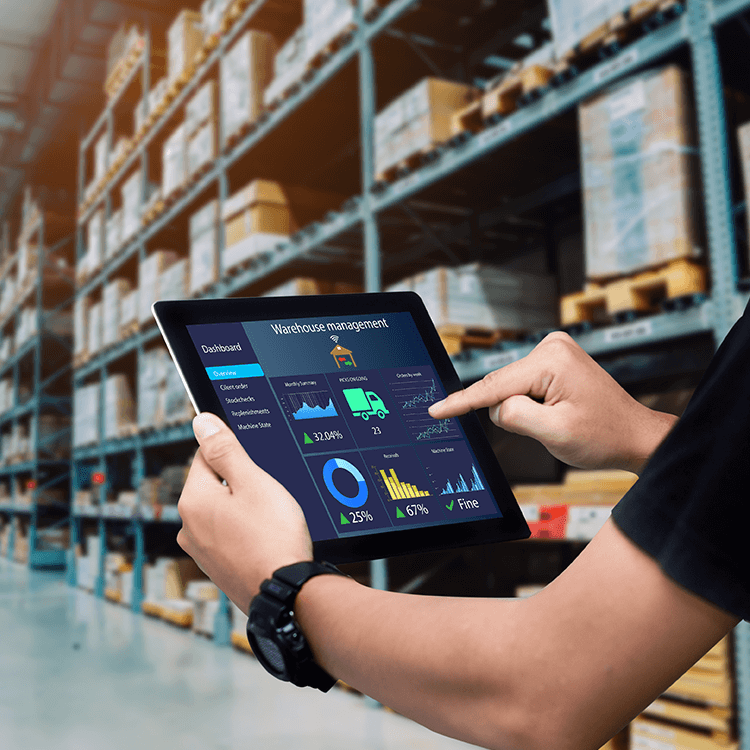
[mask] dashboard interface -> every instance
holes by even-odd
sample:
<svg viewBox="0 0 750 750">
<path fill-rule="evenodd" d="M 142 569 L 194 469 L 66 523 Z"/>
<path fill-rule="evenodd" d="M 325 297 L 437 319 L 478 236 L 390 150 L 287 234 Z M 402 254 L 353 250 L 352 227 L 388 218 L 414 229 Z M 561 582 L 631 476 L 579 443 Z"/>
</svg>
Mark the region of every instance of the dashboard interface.
<svg viewBox="0 0 750 750">
<path fill-rule="evenodd" d="M 426 411 L 446 394 L 410 312 L 372 315 L 189 325 L 188 330 L 232 429 L 253 460 L 285 486 L 303 508 L 313 541 L 502 516 L 477 459 L 457 419 L 435 420 Z"/>
</svg>

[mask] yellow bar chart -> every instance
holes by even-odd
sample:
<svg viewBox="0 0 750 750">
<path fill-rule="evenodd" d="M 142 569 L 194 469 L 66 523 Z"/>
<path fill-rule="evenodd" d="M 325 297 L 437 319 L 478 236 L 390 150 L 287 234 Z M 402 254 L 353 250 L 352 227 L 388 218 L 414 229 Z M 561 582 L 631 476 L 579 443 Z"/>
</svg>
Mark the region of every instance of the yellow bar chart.
<svg viewBox="0 0 750 750">
<path fill-rule="evenodd" d="M 411 498 L 423 497 L 431 495 L 428 491 L 420 490 L 414 485 L 399 480 L 394 469 L 390 469 L 388 474 L 382 468 L 380 472 L 383 482 L 392 500 Z"/>
</svg>

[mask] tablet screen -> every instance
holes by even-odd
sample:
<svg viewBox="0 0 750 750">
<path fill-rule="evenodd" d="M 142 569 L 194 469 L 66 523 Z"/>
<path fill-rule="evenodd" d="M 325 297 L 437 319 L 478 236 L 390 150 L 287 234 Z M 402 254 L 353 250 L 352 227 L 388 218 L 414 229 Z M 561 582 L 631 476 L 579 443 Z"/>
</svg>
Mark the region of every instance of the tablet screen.
<svg viewBox="0 0 750 750">
<path fill-rule="evenodd" d="M 456 419 L 436 420 L 428 415 L 427 407 L 447 395 L 410 312 L 394 312 L 374 315 L 337 316 L 190 325 L 186 326 L 229 423 L 250 456 L 288 489 L 303 508 L 313 541 L 315 541 L 503 516 L 460 423 Z"/>
</svg>

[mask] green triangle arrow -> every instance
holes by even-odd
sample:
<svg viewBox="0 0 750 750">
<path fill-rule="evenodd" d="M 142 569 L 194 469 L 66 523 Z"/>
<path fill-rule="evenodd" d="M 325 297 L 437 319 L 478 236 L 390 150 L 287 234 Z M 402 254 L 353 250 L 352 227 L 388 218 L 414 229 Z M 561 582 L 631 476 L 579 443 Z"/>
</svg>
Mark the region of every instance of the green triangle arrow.
<svg viewBox="0 0 750 750">
<path fill-rule="evenodd" d="M 405 518 L 405 516 L 403 512 L 402 512 L 400 508 L 396 507 L 396 517 L 399 518 Z"/>
<path fill-rule="evenodd" d="M 305 434 L 304 432 L 304 444 L 311 444 L 314 442 L 313 441 L 306 432 Z"/>
<path fill-rule="evenodd" d="M 342 512 L 340 515 L 341 521 L 341 525 L 346 525 L 350 523 L 344 515 Z"/>
</svg>

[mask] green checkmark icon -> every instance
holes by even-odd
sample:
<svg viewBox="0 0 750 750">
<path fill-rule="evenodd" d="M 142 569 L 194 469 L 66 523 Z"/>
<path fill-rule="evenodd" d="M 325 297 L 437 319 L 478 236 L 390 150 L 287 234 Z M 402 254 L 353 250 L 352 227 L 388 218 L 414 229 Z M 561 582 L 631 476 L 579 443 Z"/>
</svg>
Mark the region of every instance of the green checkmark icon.
<svg viewBox="0 0 750 750">
<path fill-rule="evenodd" d="M 445 507 L 450 511 L 453 509 L 454 504 L 454 500 L 452 499 L 449 505 L 448 503 Z"/>
</svg>

